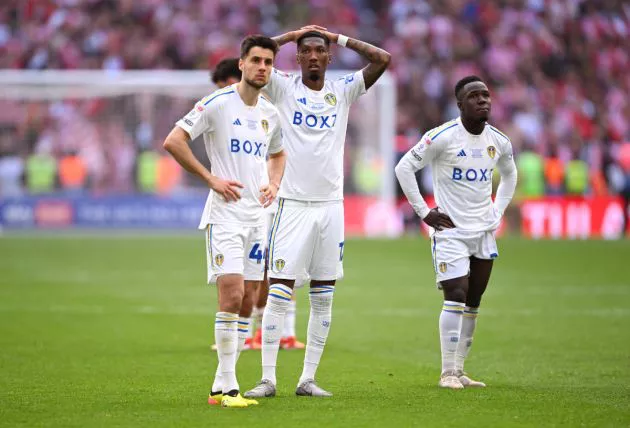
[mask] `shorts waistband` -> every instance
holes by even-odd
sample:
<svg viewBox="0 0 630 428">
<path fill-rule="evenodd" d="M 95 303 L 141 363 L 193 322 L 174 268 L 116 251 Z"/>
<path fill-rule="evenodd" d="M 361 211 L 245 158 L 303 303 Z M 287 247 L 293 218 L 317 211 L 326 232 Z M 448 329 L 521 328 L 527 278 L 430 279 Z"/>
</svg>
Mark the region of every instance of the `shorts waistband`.
<svg viewBox="0 0 630 428">
<path fill-rule="evenodd" d="M 306 201 L 291 199 L 279 198 L 279 204 L 282 204 L 284 206 L 309 207 L 319 207 L 332 205 L 343 204 L 343 200 L 318 201 Z"/>
</svg>

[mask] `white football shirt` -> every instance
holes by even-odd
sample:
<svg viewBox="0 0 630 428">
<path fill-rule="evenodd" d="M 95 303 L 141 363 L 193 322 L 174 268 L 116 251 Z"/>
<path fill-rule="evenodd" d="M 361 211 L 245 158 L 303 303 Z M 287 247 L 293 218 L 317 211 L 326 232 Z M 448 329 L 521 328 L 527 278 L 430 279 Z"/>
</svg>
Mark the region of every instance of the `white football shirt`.
<svg viewBox="0 0 630 428">
<path fill-rule="evenodd" d="M 211 166 L 213 175 L 225 180 L 237 180 L 243 184 L 244 188 L 239 190 L 242 198 L 238 201 L 226 202 L 221 195 L 215 195 L 210 191 L 199 227 L 203 228 L 208 224 L 236 224 L 252 226 L 264 224 L 264 210 L 259 200 L 261 186 L 268 183 L 267 160 L 267 153 L 277 153 L 282 150 L 281 129 L 277 109 L 265 97 L 259 96 L 256 106 L 248 106 L 243 103 L 235 84 L 217 91 L 197 102 L 194 108 L 175 124 L 187 132 L 192 140 L 202 134 Z"/>
<path fill-rule="evenodd" d="M 434 195 L 439 210 L 448 215 L 459 229 L 467 231 L 484 231 L 493 230 L 498 227 L 502 214 L 492 201 L 492 174 L 496 167 L 503 176 L 510 176 L 516 179 L 511 142 L 507 136 L 487 123 L 481 135 L 475 135 L 468 132 L 461 123 L 461 119 L 457 118 L 427 132 L 415 146 L 404 156 L 399 165 L 411 165 L 415 171 L 431 164 Z M 415 207 L 422 219 L 428 214 L 428 207 Z M 506 205 L 512 195 L 510 193 Z M 510 184 L 512 194 L 514 190 Z"/>
<path fill-rule="evenodd" d="M 343 200 L 343 161 L 345 140 L 350 106 L 358 97 L 366 92 L 362 71 L 349 74 L 337 80 L 326 80 L 321 91 L 313 91 L 303 84 L 301 75 L 285 73 L 274 69 L 269 84 L 264 88 L 274 105 L 278 108 L 282 124 L 283 142 L 287 155 L 285 171 L 278 195 L 284 198 L 307 201 Z"/>
</svg>

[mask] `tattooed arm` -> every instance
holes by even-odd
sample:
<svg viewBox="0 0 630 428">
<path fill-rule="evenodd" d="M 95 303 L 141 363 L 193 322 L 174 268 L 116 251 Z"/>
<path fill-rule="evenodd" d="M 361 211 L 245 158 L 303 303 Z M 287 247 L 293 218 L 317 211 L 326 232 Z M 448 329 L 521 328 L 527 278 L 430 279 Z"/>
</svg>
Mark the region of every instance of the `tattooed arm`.
<svg viewBox="0 0 630 428">
<path fill-rule="evenodd" d="M 390 63 L 391 59 L 391 54 L 384 50 L 368 43 L 349 37 L 345 46 L 360 54 L 370 62 L 362 71 L 366 90 L 370 88 L 386 70 Z M 337 43 L 339 34 L 325 32 L 326 35 L 333 43 Z"/>
</svg>

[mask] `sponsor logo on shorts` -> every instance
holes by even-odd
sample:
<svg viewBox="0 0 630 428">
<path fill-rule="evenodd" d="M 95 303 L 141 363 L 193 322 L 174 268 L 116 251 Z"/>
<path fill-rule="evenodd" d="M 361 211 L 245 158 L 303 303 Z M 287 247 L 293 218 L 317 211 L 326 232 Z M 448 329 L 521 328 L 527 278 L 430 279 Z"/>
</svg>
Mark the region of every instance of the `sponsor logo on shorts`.
<svg viewBox="0 0 630 428">
<path fill-rule="evenodd" d="M 445 273 L 447 270 L 447 264 L 443 262 L 440 262 L 438 266 L 439 270 L 441 273 Z"/>
<path fill-rule="evenodd" d="M 275 260 L 275 267 L 276 271 L 282 271 L 285 266 L 285 261 L 282 259 L 279 259 Z"/>
<path fill-rule="evenodd" d="M 215 257 L 215 264 L 218 266 L 222 266 L 222 265 L 224 261 L 224 256 L 221 254 L 217 254 Z"/>
</svg>

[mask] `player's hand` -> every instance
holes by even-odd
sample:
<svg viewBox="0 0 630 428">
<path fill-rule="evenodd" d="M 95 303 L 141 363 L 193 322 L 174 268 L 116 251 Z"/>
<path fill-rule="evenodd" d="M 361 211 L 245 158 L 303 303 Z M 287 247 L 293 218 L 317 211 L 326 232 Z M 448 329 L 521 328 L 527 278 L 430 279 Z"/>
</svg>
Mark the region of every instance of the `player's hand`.
<svg viewBox="0 0 630 428">
<path fill-rule="evenodd" d="M 264 208 L 270 206 L 275 199 L 278 191 L 278 186 L 272 183 L 268 183 L 270 184 L 263 185 L 260 189 L 261 194 L 259 199 Z"/>
<path fill-rule="evenodd" d="M 431 209 L 429 213 L 423 220 L 426 224 L 434 228 L 435 230 L 440 231 L 446 229 L 454 228 L 455 226 L 454 224 L 448 215 L 439 212 L 439 208 Z"/>
<path fill-rule="evenodd" d="M 327 32 L 327 28 L 316 25 L 310 25 L 300 28 L 300 29 L 293 32 L 293 41 L 295 42 L 304 34 L 310 31 L 317 31 L 323 33 Z"/>
<path fill-rule="evenodd" d="M 323 35 L 329 39 L 331 43 L 337 43 L 339 34 L 330 32 L 325 29 L 323 30 L 317 30 L 315 31 L 320 31 Z"/>
<path fill-rule="evenodd" d="M 243 184 L 237 181 L 233 180 L 223 180 L 217 177 L 213 177 L 209 183 L 209 187 L 214 191 L 222 196 L 226 202 L 234 201 L 238 201 L 241 197 L 240 192 L 237 190 L 240 188 L 244 188 Z"/>
</svg>

